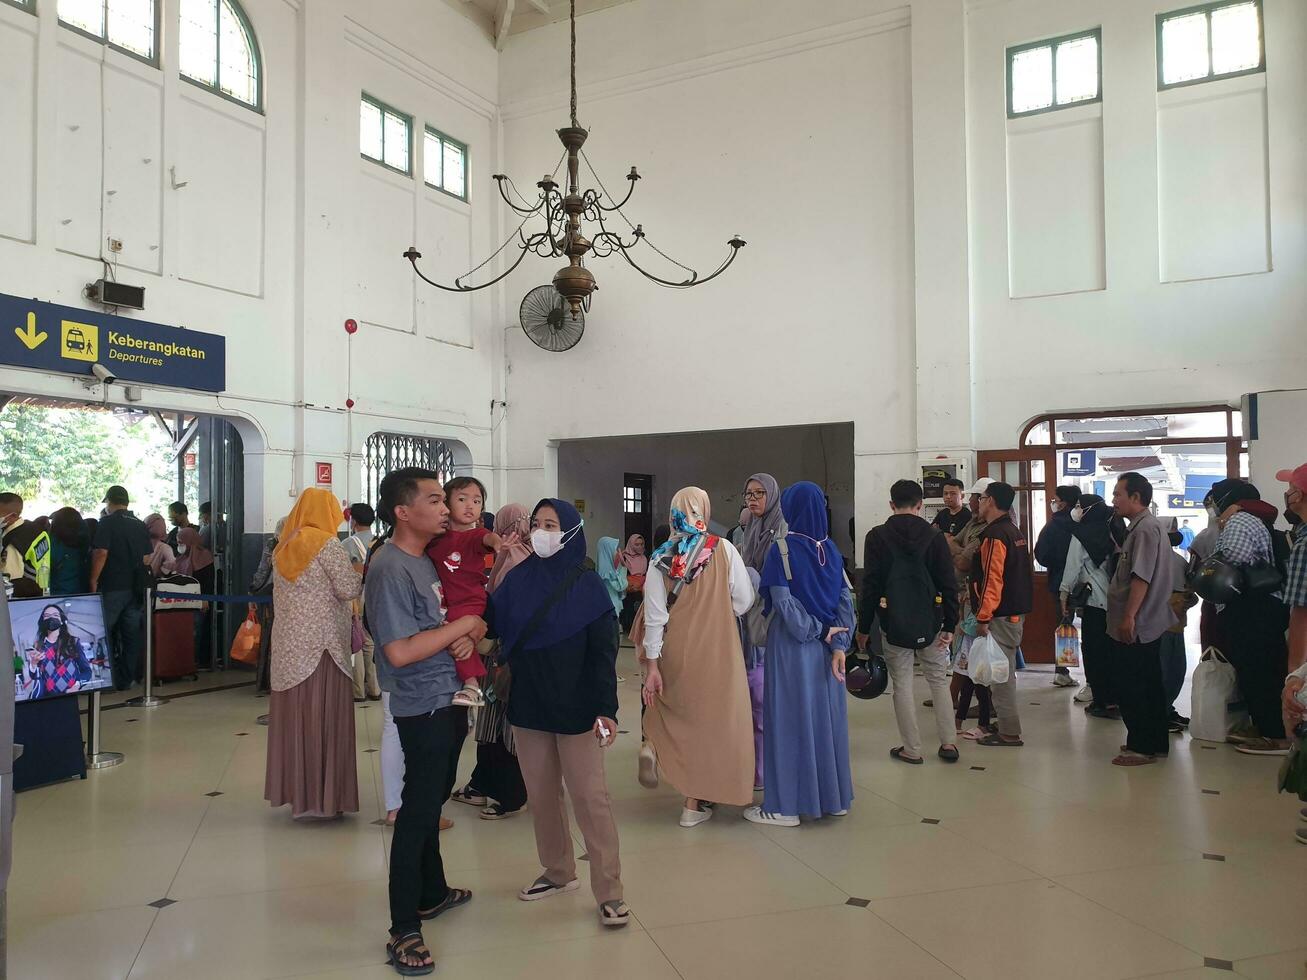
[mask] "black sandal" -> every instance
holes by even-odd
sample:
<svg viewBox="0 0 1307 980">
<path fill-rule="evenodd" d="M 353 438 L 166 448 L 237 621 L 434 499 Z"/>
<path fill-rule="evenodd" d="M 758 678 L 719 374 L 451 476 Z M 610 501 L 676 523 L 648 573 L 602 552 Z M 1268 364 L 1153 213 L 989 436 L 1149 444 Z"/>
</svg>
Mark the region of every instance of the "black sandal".
<svg viewBox="0 0 1307 980">
<path fill-rule="evenodd" d="M 899 746 L 890 750 L 890 756 L 899 761 L 913 765 L 920 765 L 924 764 L 924 760 L 920 757 L 914 758 L 905 755 L 905 746 Z"/>
<path fill-rule="evenodd" d="M 429 910 L 418 910 L 419 918 L 424 921 L 429 921 L 436 918 L 445 912 L 466 904 L 472 899 L 472 892 L 466 889 L 450 888 L 445 899 L 439 905 Z"/>
<path fill-rule="evenodd" d="M 389 964 L 402 976 L 418 976 L 432 974 L 435 968 L 434 961 L 421 933 L 414 931 L 390 939 L 386 946 Z M 421 960 L 432 959 L 432 962 L 421 962 L 416 964 L 404 962 L 407 958 Z"/>
</svg>

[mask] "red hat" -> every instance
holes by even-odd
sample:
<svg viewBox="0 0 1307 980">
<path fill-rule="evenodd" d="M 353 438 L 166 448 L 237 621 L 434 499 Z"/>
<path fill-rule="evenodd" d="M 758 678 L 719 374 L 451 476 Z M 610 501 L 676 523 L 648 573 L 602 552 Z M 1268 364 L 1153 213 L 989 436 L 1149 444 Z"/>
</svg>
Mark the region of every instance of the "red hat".
<svg viewBox="0 0 1307 980">
<path fill-rule="evenodd" d="M 1287 469 L 1281 470 L 1276 473 L 1276 480 L 1287 483 L 1305 493 L 1307 493 L 1307 462 L 1293 470 Z"/>
</svg>

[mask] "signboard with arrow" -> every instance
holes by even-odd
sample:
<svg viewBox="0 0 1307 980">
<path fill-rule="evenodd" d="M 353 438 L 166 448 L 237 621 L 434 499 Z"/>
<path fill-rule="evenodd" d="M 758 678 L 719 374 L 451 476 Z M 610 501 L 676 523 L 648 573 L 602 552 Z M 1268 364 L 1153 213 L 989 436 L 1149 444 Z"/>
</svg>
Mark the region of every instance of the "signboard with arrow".
<svg viewBox="0 0 1307 980">
<path fill-rule="evenodd" d="M 152 323 L 114 315 L 0 294 L 0 364 L 91 377 L 98 362 L 120 381 L 214 392 L 225 391 L 225 336 Z"/>
</svg>

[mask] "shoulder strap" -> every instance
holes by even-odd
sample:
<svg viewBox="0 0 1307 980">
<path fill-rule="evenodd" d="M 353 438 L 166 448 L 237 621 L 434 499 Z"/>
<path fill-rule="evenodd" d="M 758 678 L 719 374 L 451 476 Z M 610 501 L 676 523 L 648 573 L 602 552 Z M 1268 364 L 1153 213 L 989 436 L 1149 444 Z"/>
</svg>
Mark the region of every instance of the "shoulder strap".
<svg viewBox="0 0 1307 980">
<path fill-rule="evenodd" d="M 566 594 L 571 587 L 587 570 L 585 564 L 578 564 L 569 571 L 553 594 L 537 609 L 522 631 L 512 649 L 507 652 L 503 659 L 509 659 L 520 651 L 524 643 L 538 631 L 550 611 Z"/>
<path fill-rule="evenodd" d="M 783 531 L 775 537 L 774 541 L 777 546 L 782 562 L 785 579 L 788 582 L 793 580 L 792 570 L 789 559 L 788 545 L 786 539 L 787 532 Z"/>
</svg>

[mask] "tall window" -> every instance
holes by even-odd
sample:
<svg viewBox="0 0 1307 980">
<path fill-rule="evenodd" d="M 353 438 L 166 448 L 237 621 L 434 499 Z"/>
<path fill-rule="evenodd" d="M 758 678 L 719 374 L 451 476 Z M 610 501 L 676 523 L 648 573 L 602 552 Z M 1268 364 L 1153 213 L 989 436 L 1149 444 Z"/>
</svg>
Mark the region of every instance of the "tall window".
<svg viewBox="0 0 1307 980">
<path fill-rule="evenodd" d="M 33 0 L 3 0 L 11 5 L 30 12 L 35 13 Z"/>
<path fill-rule="evenodd" d="M 1007 110 L 1009 118 L 1043 112 L 1101 100 L 1101 30 L 1093 30 L 1023 45 L 1007 49 Z"/>
<path fill-rule="evenodd" d="M 57 15 L 63 25 L 153 64 L 157 64 L 156 38 L 158 13 L 155 0 L 57 0 Z"/>
<path fill-rule="evenodd" d="M 466 179 L 467 146 L 427 126 L 424 137 L 424 180 L 427 185 L 444 191 L 463 200 L 467 200 Z"/>
<path fill-rule="evenodd" d="M 1224 0 L 1218 2 L 1157 15 L 1158 81 L 1159 89 L 1262 71 L 1265 67 L 1261 0 Z"/>
<path fill-rule="evenodd" d="M 227 98 L 256 109 L 261 107 L 261 74 L 256 42 L 248 19 L 235 0 L 181 0 L 179 27 L 180 72 L 183 78 Z"/>
<path fill-rule="evenodd" d="M 360 151 L 362 156 L 406 175 L 412 172 L 410 163 L 412 118 L 365 94 L 361 97 L 360 110 Z"/>
</svg>

